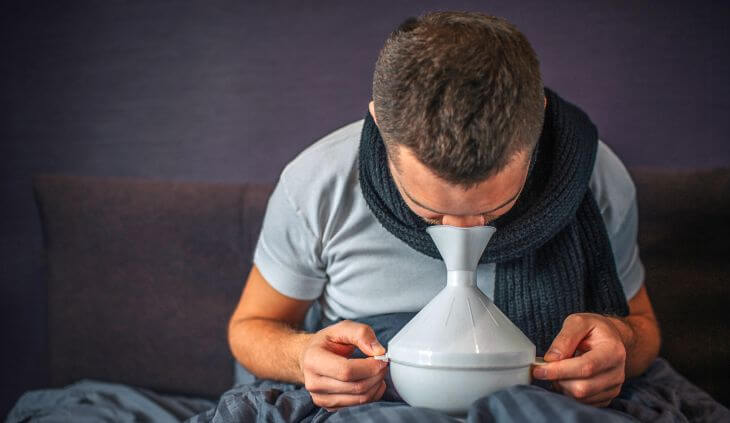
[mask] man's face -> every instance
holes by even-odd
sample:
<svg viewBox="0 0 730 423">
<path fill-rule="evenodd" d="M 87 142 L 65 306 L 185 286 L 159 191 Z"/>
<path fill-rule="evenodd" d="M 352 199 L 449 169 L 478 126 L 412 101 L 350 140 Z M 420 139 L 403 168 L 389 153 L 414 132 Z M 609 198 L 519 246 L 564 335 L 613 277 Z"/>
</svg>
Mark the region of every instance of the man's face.
<svg viewBox="0 0 730 423">
<path fill-rule="evenodd" d="M 513 207 L 524 185 L 528 173 L 531 151 L 522 151 L 516 154 L 508 165 L 498 173 L 468 190 L 444 181 L 418 160 L 409 148 L 398 145 L 397 165 L 389 157 L 388 164 L 396 186 L 405 202 L 413 212 L 430 223 L 465 227 L 485 225 L 506 213 Z"/>
<path fill-rule="evenodd" d="M 409 148 L 397 145 L 397 166 L 389 157 L 388 164 L 396 186 L 405 202 L 413 212 L 429 223 L 466 227 L 485 225 L 506 213 L 513 207 L 523 188 L 528 174 L 532 151 L 519 151 L 501 171 L 468 190 L 448 183 L 437 176 L 433 172 L 420 162 Z M 377 125 L 377 120 L 373 100 L 369 104 L 369 111 Z M 547 108 L 547 97 L 543 105 Z"/>
</svg>

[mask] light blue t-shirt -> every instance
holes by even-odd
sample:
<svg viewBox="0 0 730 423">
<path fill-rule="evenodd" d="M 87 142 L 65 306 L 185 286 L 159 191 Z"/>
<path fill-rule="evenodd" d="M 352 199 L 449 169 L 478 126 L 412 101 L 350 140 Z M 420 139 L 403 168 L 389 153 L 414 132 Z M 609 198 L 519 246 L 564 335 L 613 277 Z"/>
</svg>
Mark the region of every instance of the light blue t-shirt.
<svg viewBox="0 0 730 423">
<path fill-rule="evenodd" d="M 254 263 L 272 287 L 288 297 L 306 300 L 318 300 L 327 320 L 350 319 L 385 313 L 418 311 L 445 286 L 446 271 L 443 262 L 418 252 L 383 228 L 366 204 L 358 180 L 358 147 L 363 124 L 360 120 L 337 130 L 311 145 L 286 166 L 269 201 L 254 256 Z M 631 299 L 643 284 L 644 269 L 639 257 L 636 241 L 638 220 L 634 184 L 620 159 L 600 140 L 590 184 L 605 223 L 614 254 L 618 273 L 626 298 Z M 487 295 L 493 299 L 495 268 L 494 262 L 477 266 L 477 285 Z"/>
</svg>

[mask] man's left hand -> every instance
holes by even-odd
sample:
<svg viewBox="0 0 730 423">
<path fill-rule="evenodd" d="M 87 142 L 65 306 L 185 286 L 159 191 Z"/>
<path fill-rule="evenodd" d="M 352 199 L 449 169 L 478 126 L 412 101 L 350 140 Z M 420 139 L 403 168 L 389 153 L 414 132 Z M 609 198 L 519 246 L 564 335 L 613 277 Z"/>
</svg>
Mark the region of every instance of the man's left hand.
<svg viewBox="0 0 730 423">
<path fill-rule="evenodd" d="M 561 392 L 583 403 L 601 407 L 607 406 L 619 393 L 625 377 L 627 351 L 619 331 L 615 325 L 624 324 L 619 320 L 596 314 L 586 313 L 577 313 L 568 316 L 564 321 L 562 329 L 556 337 L 544 357 L 547 364 L 535 367 L 532 374 L 536 379 L 552 380 L 555 388 Z"/>
</svg>

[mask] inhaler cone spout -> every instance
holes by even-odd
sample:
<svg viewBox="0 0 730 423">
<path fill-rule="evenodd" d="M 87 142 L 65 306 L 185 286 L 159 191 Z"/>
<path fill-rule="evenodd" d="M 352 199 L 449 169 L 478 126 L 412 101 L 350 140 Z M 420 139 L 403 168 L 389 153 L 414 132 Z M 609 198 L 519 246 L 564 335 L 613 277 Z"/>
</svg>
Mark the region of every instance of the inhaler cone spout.
<svg viewBox="0 0 730 423">
<path fill-rule="evenodd" d="M 468 271 L 475 272 L 482 254 L 491 238 L 496 231 L 496 228 L 489 226 L 463 227 L 458 227 L 445 225 L 429 226 L 426 230 L 433 240 L 442 257 L 448 271 Z"/>
</svg>

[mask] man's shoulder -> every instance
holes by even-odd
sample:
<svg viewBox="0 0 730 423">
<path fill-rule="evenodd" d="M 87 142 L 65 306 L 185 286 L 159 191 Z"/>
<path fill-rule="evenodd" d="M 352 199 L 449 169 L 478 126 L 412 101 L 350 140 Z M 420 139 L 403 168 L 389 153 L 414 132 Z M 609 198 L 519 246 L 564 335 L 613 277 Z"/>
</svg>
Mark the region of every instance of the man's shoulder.
<svg viewBox="0 0 730 423">
<path fill-rule="evenodd" d="M 289 184 L 298 181 L 304 181 L 310 185 L 314 182 L 326 180 L 326 179 L 349 173 L 356 160 L 361 132 L 364 121 L 361 119 L 339 128 L 319 139 L 299 153 L 292 161 L 288 163 L 282 172 L 282 179 L 286 179 Z"/>
<path fill-rule="evenodd" d="M 636 200 L 636 191 L 634 183 L 627 169 L 620 159 L 607 144 L 599 140 L 595 163 L 589 185 L 603 216 L 609 234 L 616 232 L 633 206 Z"/>
<path fill-rule="evenodd" d="M 354 201 L 353 195 L 359 182 L 357 161 L 360 136 L 364 120 L 359 120 L 338 129 L 318 140 L 298 154 L 282 171 L 277 187 L 285 196 L 298 215 L 302 218 L 313 233 L 319 236 L 324 234 L 329 223 L 337 213 Z"/>
</svg>

